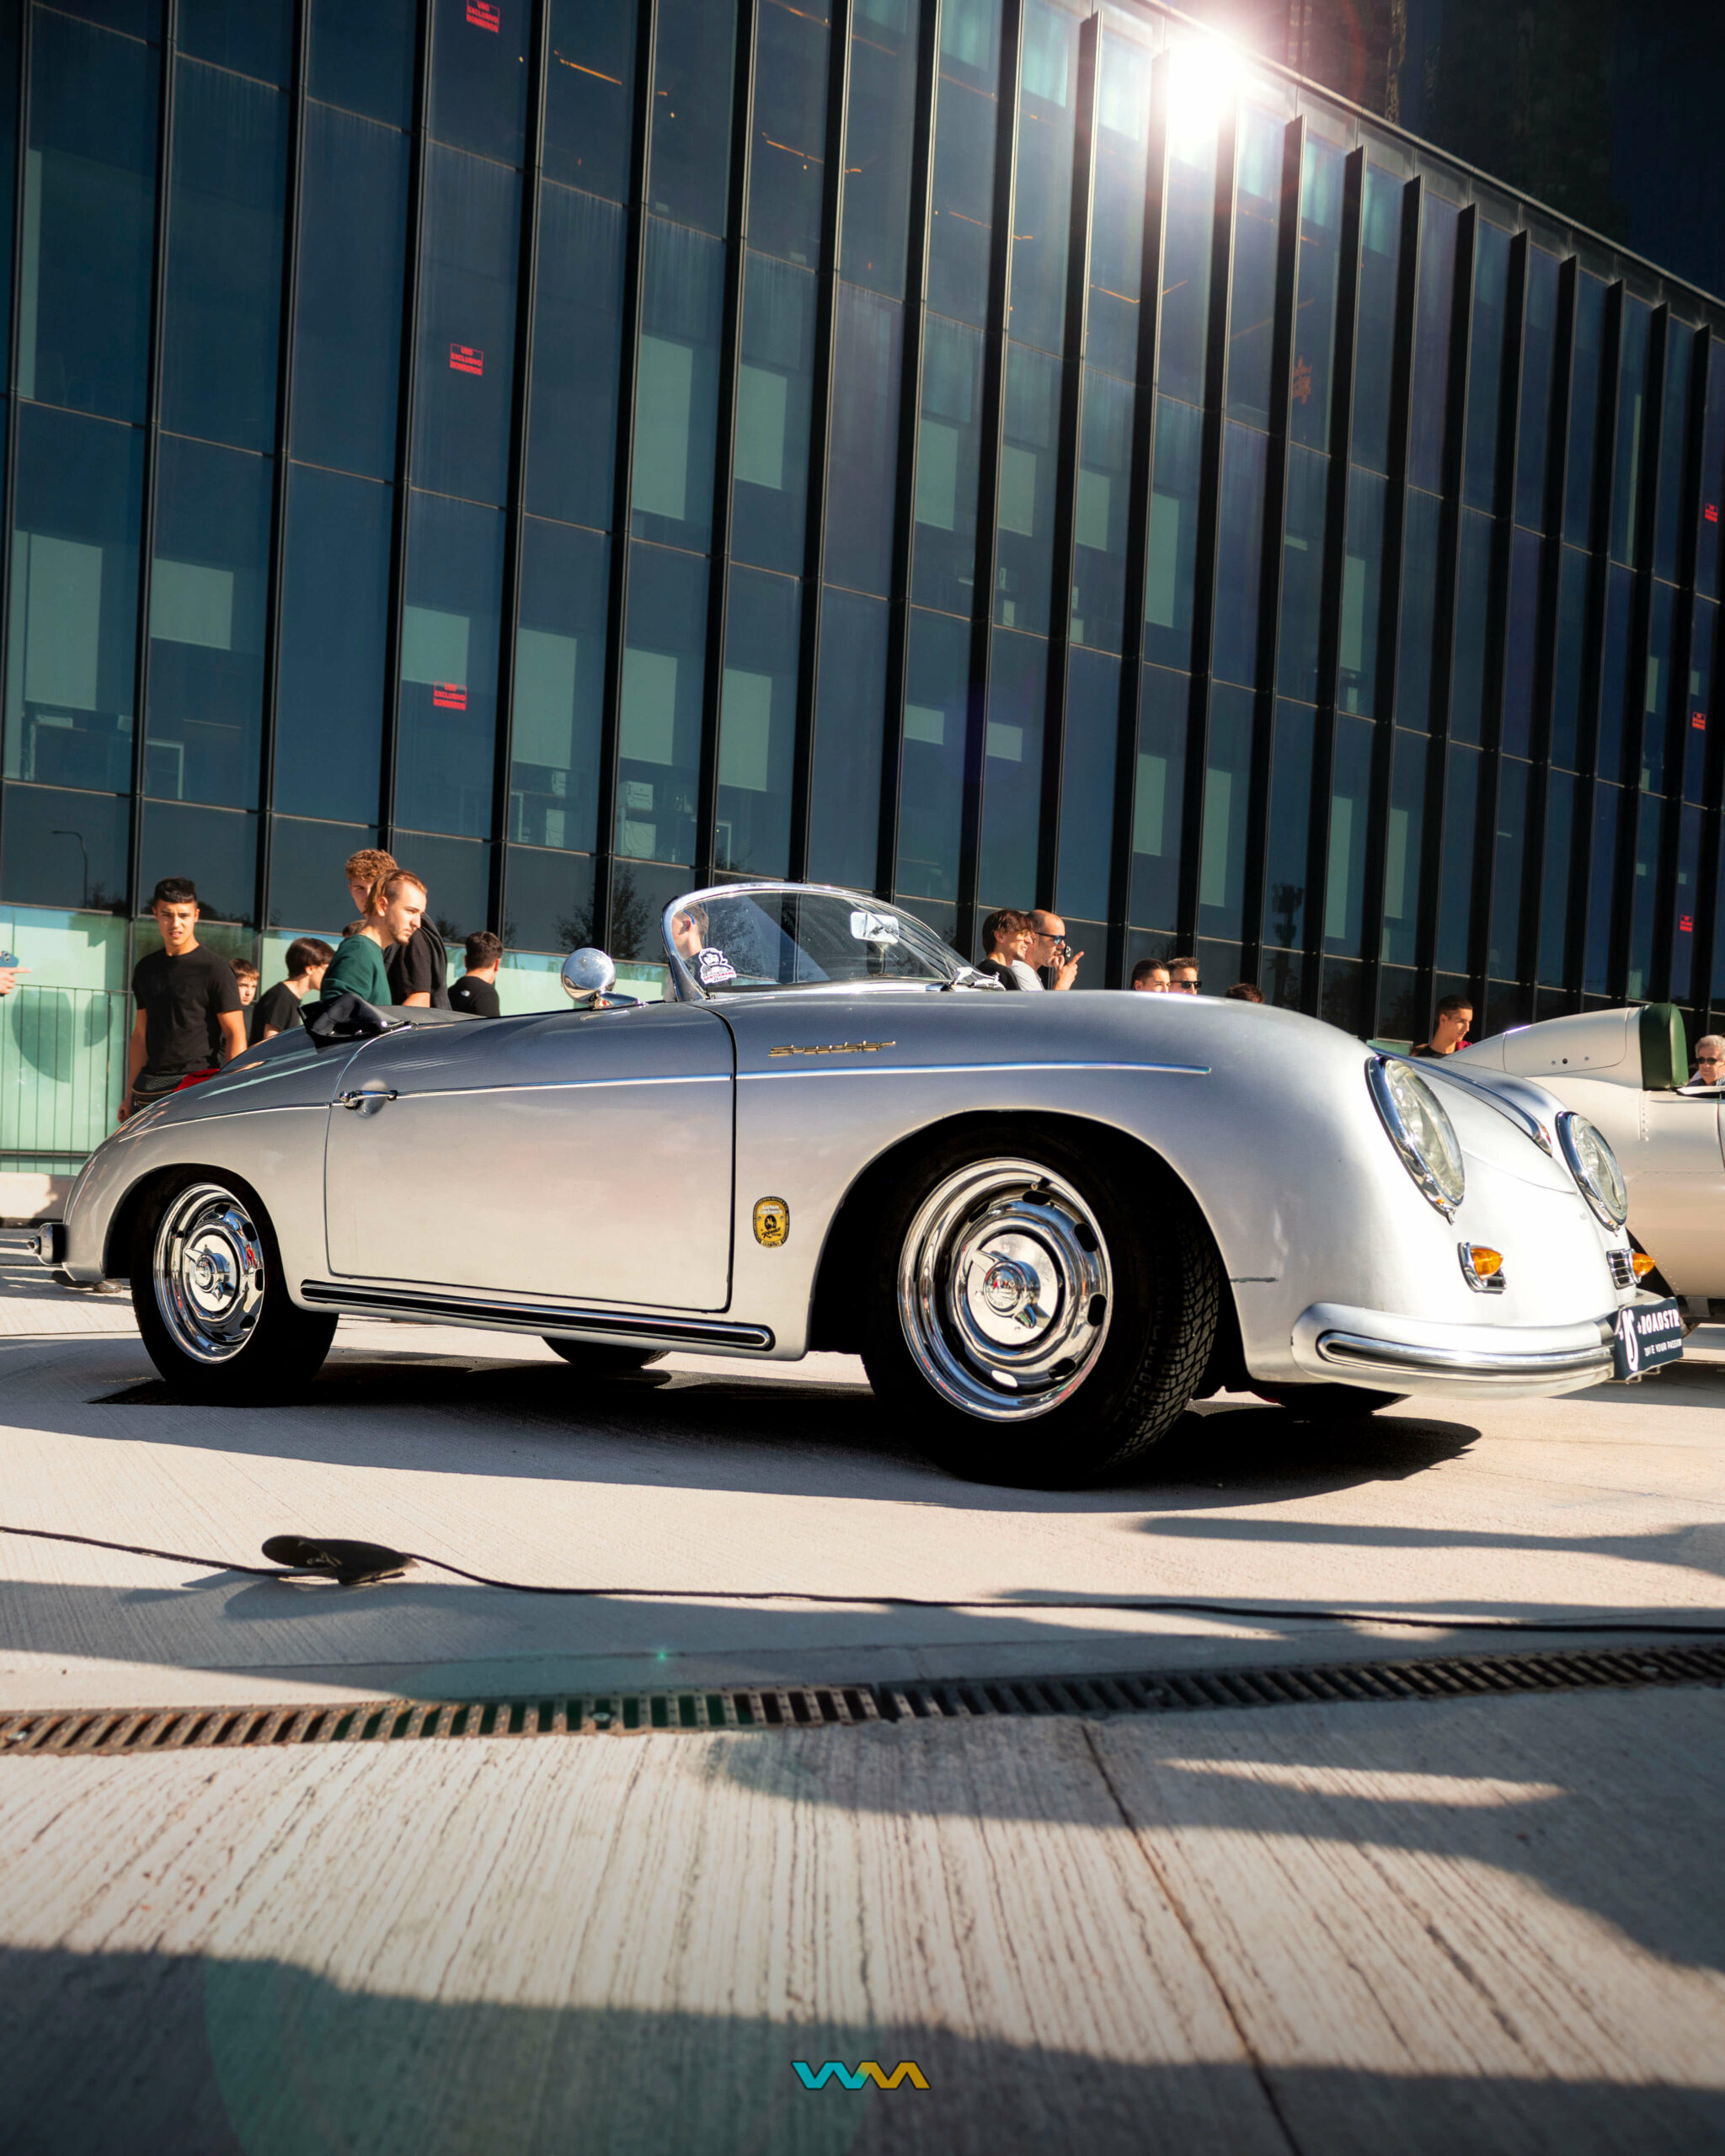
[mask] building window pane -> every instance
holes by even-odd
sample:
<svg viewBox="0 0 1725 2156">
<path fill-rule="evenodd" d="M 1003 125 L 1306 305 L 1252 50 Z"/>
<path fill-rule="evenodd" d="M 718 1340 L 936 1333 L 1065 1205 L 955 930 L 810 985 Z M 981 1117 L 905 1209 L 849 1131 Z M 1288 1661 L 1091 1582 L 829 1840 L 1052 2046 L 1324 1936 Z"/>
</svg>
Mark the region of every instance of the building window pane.
<svg viewBox="0 0 1725 2156">
<path fill-rule="evenodd" d="M 812 269 L 818 259 L 825 152 L 826 93 L 830 45 L 829 13 L 825 0 L 761 0 L 758 15 L 747 232 L 751 247 Z"/>
<path fill-rule="evenodd" d="M 919 897 L 956 899 L 969 697 L 969 622 L 913 608 L 911 615 L 909 654 L 900 772 L 899 852 L 895 888 Z"/>
<path fill-rule="evenodd" d="M 1152 56 L 1147 49 L 1105 26 L 1102 33 L 1094 148 L 1088 302 L 1085 357 L 1089 365 L 1128 382 L 1135 379 L 1140 315 L 1143 232 L 1146 184 Z"/>
<path fill-rule="evenodd" d="M 721 236 L 726 229 L 726 206 L 735 40 L 734 0 L 660 0 L 657 17 L 649 199 L 652 211 L 705 232 Z"/>
<path fill-rule="evenodd" d="M 127 902 L 131 803 L 127 797 L 8 783 L 0 792 L 0 894 L 6 901 L 67 908 L 124 909 Z M 20 938 L 11 945 L 39 972 L 40 964 Z"/>
<path fill-rule="evenodd" d="M 1579 768 L 1581 675 L 1586 635 L 1589 564 L 1587 555 L 1567 545 L 1561 551 L 1550 757 L 1553 763 L 1567 769 Z"/>
<path fill-rule="evenodd" d="M 1073 587 L 1070 632 L 1072 643 L 1117 653 L 1121 649 L 1124 616 L 1126 528 L 1135 395 L 1130 384 L 1087 367 L 1084 375 L 1079 469 L 1075 510 Z"/>
<path fill-rule="evenodd" d="M 935 311 L 981 327 L 986 319 L 997 124 L 1001 0 L 959 0 L 959 5 L 942 8 L 935 133 L 933 184 L 927 270 L 927 305 Z"/>
<path fill-rule="evenodd" d="M 595 533 L 528 517 L 523 526 L 519 620 L 515 635 L 508 836 L 538 847 L 591 851 L 596 846 L 599 747 L 606 661 L 609 543 Z"/>
<path fill-rule="evenodd" d="M 1303 148 L 1294 360 L 1290 391 L 1290 430 L 1293 440 L 1319 451 L 1328 447 L 1344 159 L 1341 149 L 1309 135 Z"/>
<path fill-rule="evenodd" d="M 900 376 L 903 309 L 900 305 L 848 285 L 839 285 L 827 490 L 829 511 L 825 531 L 825 573 L 829 581 L 864 591 L 885 595 L 890 579 Z"/>
<path fill-rule="evenodd" d="M 1717 610 L 1715 603 L 1698 598 L 1695 600 L 1691 625 L 1685 713 L 1683 794 L 1685 801 L 1702 802 L 1707 738 L 1713 643 L 1716 632 Z"/>
<path fill-rule="evenodd" d="M 174 38 L 179 51 L 274 85 L 286 84 L 291 70 L 293 13 L 292 0 L 249 0 L 249 4 L 236 7 L 231 0 L 179 0 Z"/>
<path fill-rule="evenodd" d="M 1162 250 L 1161 305 L 1156 382 L 1159 392 L 1195 405 L 1204 401 L 1210 278 L 1216 216 L 1216 126 L 1214 108 L 1198 98 L 1188 107 L 1171 97 Z"/>
<path fill-rule="evenodd" d="M 393 476 L 395 456 L 409 175 L 408 142 L 402 135 L 320 104 L 310 104 L 306 112 L 292 407 L 293 454 L 309 461 L 380 478 Z"/>
<path fill-rule="evenodd" d="M 1440 508 L 1436 496 L 1409 489 L 1405 498 L 1402 582 L 1402 622 L 1398 653 L 1395 714 L 1397 724 L 1422 730 L 1429 724 L 1429 716 Z"/>
<path fill-rule="evenodd" d="M 1697 593 L 1710 598 L 1717 596 L 1721 516 L 1725 513 L 1725 343 L 1714 339 L 1709 344 L 1706 420 L 1703 431 L 1696 563 L 1695 587 Z"/>
<path fill-rule="evenodd" d="M 406 592 L 401 635 L 400 688 L 395 823 L 423 831 L 481 837 L 489 830 L 496 729 L 499 622 L 505 518 L 496 510 L 415 491 L 409 500 Z"/>
<path fill-rule="evenodd" d="M 1542 566 L 1543 542 L 1535 532 L 1516 528 L 1511 536 L 1510 575 L 1503 667 L 1503 693 L 1501 722 L 1501 744 L 1505 755 L 1526 756 L 1530 747 L 1539 590 Z"/>
<path fill-rule="evenodd" d="M 1418 962 L 1418 938 L 1429 747 L 1426 737 L 1397 730 L 1393 742 L 1391 799 L 1385 838 L 1383 917 L 1381 955 L 1387 963 L 1411 966 Z"/>
<path fill-rule="evenodd" d="M 6 776 L 120 792 L 131 784 L 139 534 L 142 504 L 142 435 L 135 430 L 28 406 L 20 410 L 7 657 Z"/>
<path fill-rule="evenodd" d="M 1641 740 L 1639 783 L 1642 791 L 1664 793 L 1666 789 L 1665 758 L 1671 693 L 1671 649 L 1675 592 L 1669 584 L 1656 582 L 1652 584 L 1649 611 L 1648 644 L 1639 730 Z"/>
<path fill-rule="evenodd" d="M 1160 396 L 1156 401 L 1156 435 L 1148 538 L 1145 605 L 1146 659 L 1160 666 L 1184 669 L 1191 665 L 1197 522 L 1199 500 L 1202 418 L 1194 408 Z"/>
<path fill-rule="evenodd" d="M 1254 686 L 1258 672 L 1259 594 L 1267 437 L 1230 421 L 1224 427 L 1212 670 L 1219 679 Z"/>
<path fill-rule="evenodd" d="M 815 277 L 812 273 L 751 252 L 747 256 L 734 446 L 731 551 L 736 559 L 795 574 L 803 566 L 807 497 L 809 417 L 814 334 Z"/>
<path fill-rule="evenodd" d="M 1044 0 L 1026 0 L 1022 33 L 1020 106 L 1007 324 L 1012 338 L 1045 352 L 1063 352 L 1079 29 L 1077 18 Z"/>
<path fill-rule="evenodd" d="M 1485 692 L 1487 616 L 1489 605 L 1493 525 L 1489 515 L 1469 509 L 1461 514 L 1450 692 L 1450 730 L 1451 739 L 1476 744 L 1482 739 L 1482 712 Z"/>
<path fill-rule="evenodd" d="M 1298 949 L 1306 943 L 1306 912 L 1309 876 L 1315 712 L 1310 705 L 1279 699 L 1275 706 L 1263 899 L 1263 941 L 1284 949 Z"/>
<path fill-rule="evenodd" d="M 1681 811 L 1671 929 L 1669 992 L 1672 999 L 1683 1003 L 1690 996 L 1692 977 L 1701 831 L 1701 810 L 1686 805 Z"/>
<path fill-rule="evenodd" d="M 526 477 L 526 505 L 535 513 L 603 529 L 611 525 L 614 490 L 616 412 L 621 338 L 623 213 L 614 205 L 547 182 L 542 189 Z"/>
<path fill-rule="evenodd" d="M 846 280 L 895 298 L 903 297 L 916 74 L 917 15 L 907 0 L 865 0 L 852 17 L 844 157 L 846 171 L 840 250 L 841 273 Z"/>
<path fill-rule="evenodd" d="M 1276 686 L 1281 693 L 1304 701 L 1315 701 L 1317 691 L 1319 626 L 1330 467 L 1329 457 L 1310 449 L 1290 446 L 1288 451 Z"/>
<path fill-rule="evenodd" d="M 1324 947 L 1331 954 L 1357 958 L 1362 952 L 1365 870 L 1370 802 L 1374 729 L 1367 721 L 1343 717 L 1336 721 L 1327 861 Z"/>
<path fill-rule="evenodd" d="M 428 892 L 427 912 L 448 945 L 457 947 L 467 934 L 491 926 L 489 899 L 492 847 L 475 841 L 397 828 L 393 845 L 403 865 L 425 879 Z"/>
<path fill-rule="evenodd" d="M 624 201 L 628 195 L 637 23 L 637 0 L 552 0 L 545 101 L 543 171 L 547 177 L 617 202 Z"/>
<path fill-rule="evenodd" d="M 1138 744 L 1133 780 L 1131 862 L 1129 916 L 1133 924 L 1173 929 L 1178 915 L 1187 736 L 1191 686 L 1188 675 L 1146 665 L 1141 672 Z"/>
<path fill-rule="evenodd" d="M 1495 505 L 1498 424 L 1510 237 L 1499 228 L 1480 219 L 1476 227 L 1473 302 L 1470 333 L 1469 376 L 1463 470 L 1464 499 L 1471 508 L 1489 511 Z"/>
<path fill-rule="evenodd" d="M 1653 955 L 1656 879 L 1665 804 L 1661 798 L 1644 793 L 1633 813 L 1637 819 L 1631 912 L 1626 995 L 1632 1002 L 1648 995 Z"/>
<path fill-rule="evenodd" d="M 1043 635 L 1048 630 L 1056 499 L 1060 366 L 1057 360 L 1022 346 L 1008 344 L 996 531 L 997 558 L 994 613 L 996 622 Z"/>
<path fill-rule="evenodd" d="M 1684 476 L 1688 462 L 1687 422 L 1690 364 L 1697 333 L 1686 324 L 1673 321 L 1669 324 L 1665 355 L 1657 510 L 1653 554 L 1654 574 L 1674 582 L 1678 575 L 1678 552 Z"/>
<path fill-rule="evenodd" d="M 1604 333 L 1605 286 L 1601 280 L 1583 271 L 1578 276 L 1571 372 L 1563 536 L 1569 544 L 1584 547 L 1590 544 L 1597 406 Z"/>
<path fill-rule="evenodd" d="M 274 781 L 275 808 L 292 814 L 368 823 L 377 816 L 385 696 L 393 490 L 384 485 L 295 465 L 289 470 Z"/>
<path fill-rule="evenodd" d="M 144 791 L 159 798 L 238 807 L 256 805 L 261 714 L 264 619 L 274 467 L 267 459 L 164 435 L 161 445 L 150 609 L 150 650 Z"/>
<path fill-rule="evenodd" d="M 61 0 L 62 11 L 137 38 L 159 41 L 162 33 L 162 0 Z"/>
<path fill-rule="evenodd" d="M 996 629 L 991 641 L 984 766 L 982 828 L 978 867 L 979 899 L 983 905 L 1030 905 L 1036 887 L 1048 653 L 1044 639 Z"/>
<path fill-rule="evenodd" d="M 1608 570 L 1598 735 L 1594 767 L 1600 775 L 1615 780 L 1620 776 L 1622 765 L 1626 703 L 1629 691 L 1629 646 L 1633 596 L 1633 577 L 1628 569 L 1614 565 Z M 1637 695 L 1636 717 L 1639 719 L 1640 699 Z"/>
<path fill-rule="evenodd" d="M 1282 194 L 1284 125 L 1278 116 L 1245 105 L 1242 109 L 1236 138 L 1237 160 L 1232 280 L 1230 314 L 1226 409 L 1231 417 L 1264 426 L 1268 424 L 1279 206 Z"/>
<path fill-rule="evenodd" d="M 414 0 L 367 0 L 362 8 L 349 0 L 310 0 L 309 88 L 312 96 L 403 129 L 409 124 L 412 110 L 416 8 Z"/>
<path fill-rule="evenodd" d="M 1647 376 L 1652 312 L 1644 302 L 1626 296 L 1621 323 L 1611 516 L 1610 553 L 1615 560 L 1633 564 L 1637 559 L 1643 454 L 1648 404 Z"/>
<path fill-rule="evenodd" d="M 791 579 L 737 568 L 730 576 L 719 718 L 717 825 L 713 857 L 717 868 L 781 878 L 788 872 L 792 782 L 795 730 L 800 585 Z"/>
<path fill-rule="evenodd" d="M 419 353 L 414 421 L 414 478 L 420 487 L 482 502 L 501 503 L 506 496 L 515 319 L 521 184 L 519 173 L 435 144 L 429 150 L 419 328 Z"/>
<path fill-rule="evenodd" d="M 971 609 L 975 574 L 982 338 L 972 329 L 935 318 L 927 323 L 915 500 L 916 537 L 911 595 L 917 602 L 968 616 Z"/>
<path fill-rule="evenodd" d="M 1560 268 L 1556 256 L 1531 246 L 1527 253 L 1514 510 L 1518 523 L 1537 529 L 1544 529 L 1547 451 Z"/>
<path fill-rule="evenodd" d="M 505 920 L 500 932 L 508 948 L 559 953 L 593 944 L 595 864 L 592 856 L 510 846 L 506 854 Z M 557 994 L 556 982 L 546 984 Z"/>
<path fill-rule="evenodd" d="M 1251 774 L 1253 699 L 1246 690 L 1216 686 L 1211 691 L 1200 835 L 1198 924 L 1199 937 L 1238 942 L 1242 935 L 1246 844 Z"/>
<path fill-rule="evenodd" d="M 1121 675 L 1118 658 L 1076 648 L 1069 653 L 1056 894 L 1060 911 L 1088 920 L 1105 921 L 1108 918 Z"/>
<path fill-rule="evenodd" d="M 1391 173 L 1368 163 L 1364 179 L 1352 434 L 1352 461 L 1380 473 L 1387 473 L 1389 425 L 1404 184 Z"/>
<path fill-rule="evenodd" d="M 823 595 L 811 786 L 809 875 L 814 880 L 871 889 L 876 883 L 889 617 L 885 602 L 829 588 Z"/>
<path fill-rule="evenodd" d="M 1414 366 L 1410 416 L 1408 476 L 1413 485 L 1435 492 L 1440 488 L 1447 396 L 1447 363 L 1454 293 L 1458 212 L 1455 206 L 1428 192 L 1423 199 L 1414 342 Z"/>
<path fill-rule="evenodd" d="M 522 161 L 525 135 L 531 0 L 431 0 L 430 132 L 438 141 L 516 166 Z"/>
<path fill-rule="evenodd" d="M 1575 781 L 1569 773 L 1552 770 L 1547 776 L 1537 976 L 1541 982 L 1557 985 L 1567 985 L 1566 961 L 1570 899 L 1570 869 L 1575 806 Z"/>
<path fill-rule="evenodd" d="M 315 822 L 277 815 L 272 819 L 266 923 L 269 927 L 318 935 L 339 943 L 340 927 L 352 912 L 352 900 L 343 878 L 343 863 L 355 851 L 376 843 L 376 828 L 355 824 Z"/>
<path fill-rule="evenodd" d="M 710 545 L 724 250 L 722 243 L 650 218 L 646 237 L 642 326 L 638 366 L 632 488 L 632 529 L 636 535 L 705 551 Z"/>
<path fill-rule="evenodd" d="M 1338 707 L 1343 711 L 1370 715 L 1375 712 L 1386 480 L 1356 466 L 1349 472 L 1338 644 Z"/>
<path fill-rule="evenodd" d="M 1610 958 L 1615 917 L 1615 862 L 1621 792 L 1618 787 L 1599 782 L 1594 788 L 1583 986 L 1584 994 L 1604 995 L 1610 994 Z"/>
<path fill-rule="evenodd" d="M 170 876 L 189 876 L 197 886 L 201 912 L 206 920 L 251 925 L 256 919 L 256 851 L 259 819 L 256 814 L 152 801 L 144 806 L 139 864 L 139 889 L 142 900 L 161 878 Z"/>
<path fill-rule="evenodd" d="M 631 547 L 628 605 L 619 720 L 615 849 L 634 858 L 688 863 L 695 858 L 708 599 L 708 564 L 702 558 L 638 543 Z"/>
<path fill-rule="evenodd" d="M 1478 790 L 1482 758 L 1479 750 L 1462 745 L 1451 745 L 1447 751 L 1439 893 L 1439 926 L 1434 963 L 1439 971 L 1461 974 L 1469 972 L 1470 935 L 1476 884 L 1475 850 Z"/>
<path fill-rule="evenodd" d="M 1487 971 L 1496 979 L 1514 979 L 1518 976 L 1524 843 L 1530 767 L 1523 761 L 1506 756 L 1500 764 L 1495 828 L 1493 874 Z"/>
<path fill-rule="evenodd" d="M 127 419 L 144 417 L 153 243 L 158 58 L 155 51 L 42 10 L 34 18 L 28 155 L 25 161 L 17 382 L 20 396 Z"/>
</svg>

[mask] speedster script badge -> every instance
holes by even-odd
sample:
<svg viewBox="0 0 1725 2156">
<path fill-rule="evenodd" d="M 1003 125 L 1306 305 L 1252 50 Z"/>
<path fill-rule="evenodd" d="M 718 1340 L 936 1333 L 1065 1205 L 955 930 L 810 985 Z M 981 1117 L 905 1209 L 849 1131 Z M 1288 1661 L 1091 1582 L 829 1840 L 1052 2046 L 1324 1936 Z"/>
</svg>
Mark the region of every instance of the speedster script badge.
<svg viewBox="0 0 1725 2156">
<path fill-rule="evenodd" d="M 753 1210 L 754 1232 L 758 1243 L 772 1249 L 782 1246 L 788 1240 L 790 1223 L 788 1205 L 783 1198 L 770 1197 L 757 1201 Z"/>
</svg>

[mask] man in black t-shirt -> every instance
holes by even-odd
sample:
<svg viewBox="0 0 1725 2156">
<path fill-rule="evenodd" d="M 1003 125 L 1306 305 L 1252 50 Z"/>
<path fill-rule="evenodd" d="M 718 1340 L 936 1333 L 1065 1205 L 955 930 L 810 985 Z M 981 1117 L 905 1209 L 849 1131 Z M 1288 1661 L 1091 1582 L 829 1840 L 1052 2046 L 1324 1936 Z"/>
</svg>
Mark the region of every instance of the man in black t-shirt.
<svg viewBox="0 0 1725 2156">
<path fill-rule="evenodd" d="M 1437 1006 L 1436 1021 L 1429 1040 L 1413 1046 L 1410 1052 L 1415 1058 L 1437 1058 L 1450 1055 L 1465 1044 L 1473 1017 L 1471 1000 L 1463 994 L 1445 996 Z"/>
<path fill-rule="evenodd" d="M 464 947 L 467 971 L 449 990 L 450 1006 L 454 1010 L 491 1019 L 503 1016 L 496 984 L 503 949 L 500 939 L 491 931 L 481 931 L 466 937 Z"/>
<path fill-rule="evenodd" d="M 254 1010 L 252 1039 L 259 1043 L 299 1027 L 301 1004 L 307 995 L 316 995 L 335 953 L 332 946 L 318 937 L 303 937 L 290 944 L 285 957 L 287 978 L 275 985 L 260 998 Z"/>
<path fill-rule="evenodd" d="M 168 878 L 158 882 L 151 909 L 163 937 L 163 948 L 138 962 L 131 984 L 137 1011 L 129 1046 L 126 1093 L 117 1119 L 165 1096 L 192 1077 L 211 1075 L 222 1064 L 244 1052 L 245 1025 L 236 977 L 231 962 L 195 940 L 200 910 L 195 886 L 187 878 Z"/>
</svg>

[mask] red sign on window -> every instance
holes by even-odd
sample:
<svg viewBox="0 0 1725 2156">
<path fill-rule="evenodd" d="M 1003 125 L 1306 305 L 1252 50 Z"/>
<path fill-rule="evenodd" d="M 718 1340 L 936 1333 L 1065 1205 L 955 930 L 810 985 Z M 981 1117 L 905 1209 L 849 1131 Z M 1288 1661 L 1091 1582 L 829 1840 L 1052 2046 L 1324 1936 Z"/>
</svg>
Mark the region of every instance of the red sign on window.
<svg viewBox="0 0 1725 2156">
<path fill-rule="evenodd" d="M 475 376 L 483 376 L 484 355 L 482 350 L 460 344 L 451 344 L 449 364 L 452 370 Z"/>
<path fill-rule="evenodd" d="M 1680 932 L 1690 933 L 1693 930 L 1693 916 L 1685 915 L 1680 917 Z"/>
<path fill-rule="evenodd" d="M 500 33 L 500 8 L 490 0 L 467 0 L 467 19 L 469 24 L 494 33 Z"/>
<path fill-rule="evenodd" d="M 1716 504 L 1709 503 L 1705 505 L 1704 513 L 1705 520 L 1715 524 L 1718 523 L 1719 515 L 1718 508 Z"/>
<path fill-rule="evenodd" d="M 1694 730 L 1706 731 L 1706 715 L 1704 712 L 1696 712 L 1692 714 L 1691 725 Z"/>
<path fill-rule="evenodd" d="M 467 691 L 464 686 L 448 683 L 433 684 L 432 696 L 434 706 L 463 711 L 467 708 Z"/>
</svg>

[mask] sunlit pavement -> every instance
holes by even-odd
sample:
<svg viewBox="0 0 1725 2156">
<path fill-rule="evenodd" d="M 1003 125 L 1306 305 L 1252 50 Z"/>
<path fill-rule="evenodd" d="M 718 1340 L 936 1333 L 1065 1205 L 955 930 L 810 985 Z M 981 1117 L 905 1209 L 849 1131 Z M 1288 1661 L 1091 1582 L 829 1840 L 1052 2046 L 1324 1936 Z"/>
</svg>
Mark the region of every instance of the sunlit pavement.
<svg viewBox="0 0 1725 2156">
<path fill-rule="evenodd" d="M 1717 1849 L 1725 1760 L 1721 1695 L 1703 1687 L 1216 1714 L 99 1757 L 0 1759 L 0 2148 L 272 2151 L 1013 2149 L 1688 2149 L 1725 2145 L 1725 1901 Z M 533 1344 L 396 1325 L 346 1327 L 310 1402 L 216 1415 L 163 1402 L 122 1304 L 13 1278 L 0 1324 L 0 1521 L 186 1553 L 187 1563 L 0 1535 L 0 1708 L 520 1694 L 558 1689 L 1224 1667 L 1574 1644 L 1532 1630 L 1483 1640 L 1456 1620 L 1725 1622 L 1725 1337 L 1697 1336 L 1684 1369 L 1636 1388 L 1298 1428 L 1277 1410 L 1227 1401 L 1196 1416 L 1124 1486 L 1057 1497 L 962 1485 L 925 1465 L 879 1415 L 854 1362 L 743 1366 L 677 1358 L 638 1381 L 591 1385 Z M 377 1588 L 295 1587 L 227 1570 L 280 1531 L 377 1539 L 434 1561 Z M 792 2062 L 916 2061 L 930 2087 L 803 2089 Z M 886 1595 L 964 1604 L 1088 1597 L 1087 1610 L 887 1608 Z M 502 1579 L 602 1591 L 556 1598 L 470 1585 L 437 1560 Z M 1209 1615 L 1109 1606 L 1142 1597 L 1226 1603 Z"/>
</svg>

